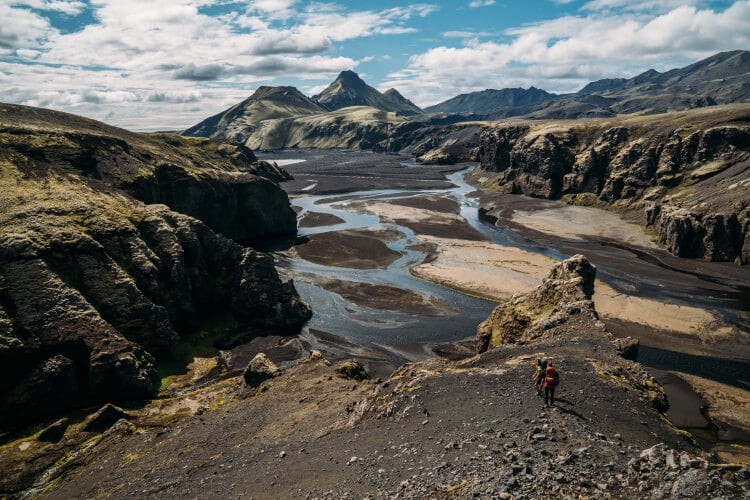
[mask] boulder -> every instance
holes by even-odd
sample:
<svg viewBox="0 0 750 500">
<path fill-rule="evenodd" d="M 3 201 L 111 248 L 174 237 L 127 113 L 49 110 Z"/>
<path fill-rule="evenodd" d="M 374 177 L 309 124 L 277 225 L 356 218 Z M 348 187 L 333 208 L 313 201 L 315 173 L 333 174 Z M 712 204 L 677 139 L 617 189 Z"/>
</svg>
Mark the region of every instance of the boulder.
<svg viewBox="0 0 750 500">
<path fill-rule="evenodd" d="M 62 438 L 70 423 L 69 418 L 62 418 L 48 426 L 42 430 L 37 439 L 43 442 L 58 442 Z"/>
<path fill-rule="evenodd" d="M 360 381 L 371 378 L 364 368 L 359 362 L 352 360 L 341 362 L 335 369 L 336 372 L 342 375 L 346 378 Z"/>
<path fill-rule="evenodd" d="M 281 372 L 279 368 L 263 353 L 259 353 L 250 361 L 243 374 L 244 379 L 247 384 L 252 387 L 257 387 L 267 380 L 278 376 Z"/>
<path fill-rule="evenodd" d="M 118 420 L 123 419 L 129 420 L 132 417 L 126 413 L 123 409 L 114 405 L 108 403 L 96 412 L 85 419 L 82 426 L 82 431 L 87 432 L 93 432 L 100 433 L 105 431 L 114 425 Z"/>
<path fill-rule="evenodd" d="M 624 338 L 618 338 L 613 341 L 615 344 L 618 354 L 623 358 L 632 361 L 637 361 L 638 356 L 639 344 L 640 343 L 639 339 L 630 337 Z"/>
</svg>

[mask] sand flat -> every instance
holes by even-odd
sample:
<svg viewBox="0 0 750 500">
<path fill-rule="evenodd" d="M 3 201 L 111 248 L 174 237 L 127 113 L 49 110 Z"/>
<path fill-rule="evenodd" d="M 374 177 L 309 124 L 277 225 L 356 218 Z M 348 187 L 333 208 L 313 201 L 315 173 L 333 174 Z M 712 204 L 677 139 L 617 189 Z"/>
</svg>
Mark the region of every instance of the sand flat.
<svg viewBox="0 0 750 500">
<path fill-rule="evenodd" d="M 597 311 L 602 318 L 616 318 L 652 327 L 657 329 L 698 335 L 702 340 L 710 331 L 715 333 L 714 326 L 718 319 L 716 315 L 709 310 L 689 306 L 667 303 L 654 299 L 643 298 L 620 293 L 602 281 L 597 280 L 593 297 Z"/>
<path fill-rule="evenodd" d="M 539 285 L 556 261 L 552 258 L 515 248 L 492 243 L 439 238 L 421 235 L 419 239 L 436 246 L 434 261 L 421 264 L 411 269 L 413 275 L 472 295 L 476 295 L 499 301 L 508 299 L 514 294 L 527 292 Z M 596 280 L 594 298 L 596 310 L 604 318 L 615 318 L 661 330 L 670 331 L 692 335 L 704 342 L 712 342 L 718 336 L 732 335 L 732 328 L 716 327 L 720 318 L 710 310 L 694 307 L 667 303 L 658 300 L 628 295 L 617 291 L 601 280 Z"/>
<path fill-rule="evenodd" d="M 385 220 L 405 226 L 411 229 L 419 235 L 428 235 L 441 238 L 453 238 L 462 240 L 483 241 L 488 240 L 485 236 L 468 224 L 459 214 L 454 212 L 452 205 L 438 201 L 431 203 L 429 199 L 421 200 L 415 197 L 413 205 L 424 203 L 440 209 L 440 211 L 416 206 L 405 205 L 403 200 L 394 200 L 393 203 L 384 201 L 367 202 L 360 205 L 363 210 L 377 215 Z"/>
<path fill-rule="evenodd" d="M 618 215 L 597 208 L 573 206 L 560 206 L 560 207 L 537 210 L 515 210 L 511 218 L 512 222 L 543 233 L 578 241 L 594 237 L 608 239 L 637 246 L 648 248 L 657 248 L 657 246 L 640 226 L 626 221 Z"/>
<path fill-rule="evenodd" d="M 459 290 L 468 294 L 481 296 L 496 300 L 503 300 L 509 298 L 514 294 L 530 290 L 537 286 L 548 273 L 555 261 L 551 258 L 512 247 L 486 242 L 442 238 L 420 235 L 419 239 L 436 247 L 435 260 L 417 266 L 411 269 L 411 273 L 419 278 L 438 283 Z"/>
</svg>

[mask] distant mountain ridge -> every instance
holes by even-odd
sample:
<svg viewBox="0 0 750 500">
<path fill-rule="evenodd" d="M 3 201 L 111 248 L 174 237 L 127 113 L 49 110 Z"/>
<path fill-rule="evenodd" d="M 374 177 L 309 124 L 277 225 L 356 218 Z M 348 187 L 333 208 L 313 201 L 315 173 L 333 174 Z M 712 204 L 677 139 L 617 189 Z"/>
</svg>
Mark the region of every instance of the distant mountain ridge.
<svg viewBox="0 0 750 500">
<path fill-rule="evenodd" d="M 227 138 L 244 142 L 260 122 L 265 120 L 294 117 L 322 113 L 326 111 L 294 87 L 290 86 L 260 86 L 252 96 L 228 109 L 205 120 L 184 131 L 182 135 L 199 137 L 220 138 Z"/>
<path fill-rule="evenodd" d="M 644 113 L 651 114 L 716 105 L 750 101 L 750 52 L 741 50 L 719 53 L 685 67 L 670 70 L 662 73 L 652 69 L 630 78 L 611 78 L 591 82 L 575 94 L 561 97 L 560 101 L 541 107 L 530 114 L 531 118 L 575 118 L 583 116 L 614 116 L 618 114 Z M 591 96 L 603 98 L 594 103 L 590 100 Z"/>
<path fill-rule="evenodd" d="M 651 114 L 750 101 L 750 52 L 742 50 L 719 53 L 685 67 L 662 72 L 652 69 L 630 78 L 608 78 L 589 83 L 576 93 L 556 95 L 534 87 L 524 88 L 489 89 L 463 94 L 422 110 L 394 88 L 382 93 L 365 82 L 354 71 L 344 71 L 323 91 L 310 98 L 293 87 L 261 87 L 246 100 L 185 130 L 184 135 L 233 139 L 254 147 L 288 147 L 304 144 L 314 144 L 324 147 L 378 149 L 383 147 L 402 150 L 405 146 L 404 138 L 396 135 L 406 133 L 412 138 L 422 135 L 413 133 L 417 129 L 442 126 L 463 121 L 489 121 L 512 117 L 543 119 L 605 118 L 634 113 Z M 408 127 L 400 126 L 401 117 L 410 122 Z M 344 122 L 346 130 L 340 128 Z"/>
<path fill-rule="evenodd" d="M 354 71 L 342 71 L 336 79 L 324 90 L 319 94 L 315 95 L 311 99 L 322 107 L 330 111 L 334 111 L 342 108 L 354 106 L 368 106 L 387 111 L 391 111 L 403 116 L 417 115 L 423 113 L 421 109 L 404 97 L 394 89 L 390 89 L 385 94 L 366 84 Z"/>
<path fill-rule="evenodd" d="M 489 89 L 463 94 L 424 109 L 428 113 L 469 113 L 486 114 L 495 113 L 503 110 L 536 104 L 551 100 L 558 96 L 532 86 L 528 89 L 517 88 Z"/>
</svg>

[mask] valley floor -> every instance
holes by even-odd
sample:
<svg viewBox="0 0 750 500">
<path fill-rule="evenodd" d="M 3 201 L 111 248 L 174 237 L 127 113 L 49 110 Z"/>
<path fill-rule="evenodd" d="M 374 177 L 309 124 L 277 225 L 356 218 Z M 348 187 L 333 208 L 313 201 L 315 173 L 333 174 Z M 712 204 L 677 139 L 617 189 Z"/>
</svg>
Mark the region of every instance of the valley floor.
<svg viewBox="0 0 750 500">
<path fill-rule="evenodd" d="M 698 444 L 717 453 L 719 463 L 750 462 L 750 392 L 742 375 L 716 381 L 690 366 L 658 373 L 676 401 L 668 420 L 653 409 L 640 366 L 620 361 L 609 342 L 583 323 L 581 334 L 525 346 L 503 347 L 473 358 L 465 343 L 437 346 L 444 342 L 362 342 L 339 329 L 308 330 L 298 339 L 271 338 L 209 358 L 197 358 L 159 399 L 127 408 L 128 418 L 100 434 L 82 431 L 83 417 L 72 417 L 58 443 L 43 443 L 36 434 L 2 445 L 0 460 L 17 477 L 34 470 L 38 476 L 28 494 L 51 498 L 117 497 L 356 498 L 472 497 L 495 498 L 554 496 L 615 498 L 668 496 L 747 498 L 750 470 L 740 465 L 720 465 L 706 461 Z M 745 279 L 727 266 L 697 263 L 692 273 L 679 271 L 680 261 L 664 256 L 639 228 L 613 215 L 561 207 L 519 197 L 480 199 L 521 240 L 502 244 L 463 220 L 462 206 L 449 196 L 431 194 L 398 199 L 364 201 L 353 208 L 414 232 L 412 248 L 428 257 L 410 269 L 415 277 L 496 301 L 534 289 L 562 256 L 584 253 L 600 268 L 594 303 L 608 329 L 619 336 L 638 334 L 643 348 L 747 365 L 750 355 L 743 317 L 736 323 L 727 322 L 697 289 L 693 306 L 657 293 L 661 280 L 684 285 L 688 294 L 702 273 L 714 273 L 717 289 Z M 353 274 L 393 264 L 401 255 L 389 247 L 395 235 L 380 228 L 328 232 L 311 238 L 313 245 L 280 255 L 280 265 L 300 284 L 322 288 L 344 301 L 346 311 L 388 311 L 430 319 L 429 325 L 446 324 L 460 306 L 402 288 L 323 278 L 310 272 L 295 274 L 290 262 L 299 259 L 315 265 L 354 267 Z M 402 156 L 338 152 L 331 156 L 296 151 L 277 155 L 280 160 L 302 155 L 307 161 L 285 166 L 297 179 L 285 186 L 295 196 L 327 194 L 345 201 L 348 191 L 379 189 L 447 189 L 445 174 L 461 167 L 404 167 Z M 534 359 L 544 356 L 555 361 L 563 375 L 555 407 L 547 407 L 529 383 Z M 237 372 L 258 349 L 269 351 L 284 368 L 282 375 L 254 388 L 246 386 Z M 360 359 L 374 379 L 354 382 L 334 370 L 336 362 L 349 356 Z M 714 425 L 691 437 L 671 425 L 700 415 L 703 402 Z M 324 228 L 341 222 L 324 214 L 311 216 L 301 227 Z M 648 287 L 628 290 L 624 284 L 650 273 Z M 449 352 L 464 361 L 454 362 L 434 357 L 434 351 Z M 651 259 L 633 259 L 633 248 L 666 265 L 654 266 Z M 405 360 L 422 360 L 404 365 L 391 376 L 390 371 Z M 475 323 L 458 338 L 474 337 Z M 309 354 L 312 347 L 322 350 L 324 358 Z M 565 234 L 549 234 L 559 227 Z"/>
</svg>

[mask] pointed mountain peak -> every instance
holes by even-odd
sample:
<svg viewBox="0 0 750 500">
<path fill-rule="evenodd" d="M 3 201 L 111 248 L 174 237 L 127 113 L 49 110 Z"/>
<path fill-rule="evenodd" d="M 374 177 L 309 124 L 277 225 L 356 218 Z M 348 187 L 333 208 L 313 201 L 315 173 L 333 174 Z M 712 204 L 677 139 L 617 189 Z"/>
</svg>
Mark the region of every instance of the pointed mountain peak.
<svg viewBox="0 0 750 500">
<path fill-rule="evenodd" d="M 368 106 L 387 111 L 391 111 L 403 115 L 421 114 L 421 110 L 412 103 L 404 98 L 395 90 L 390 94 L 383 94 L 363 81 L 358 74 L 352 71 L 342 71 L 335 81 L 319 94 L 311 99 L 330 111 L 352 106 Z"/>
<path fill-rule="evenodd" d="M 367 85 L 356 72 L 349 70 L 345 70 L 340 73 L 336 79 L 336 81 L 341 82 L 346 84 Z"/>
</svg>

